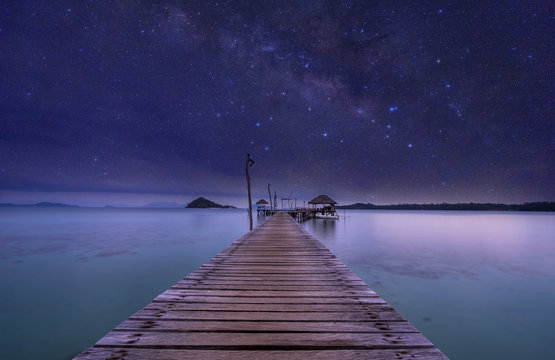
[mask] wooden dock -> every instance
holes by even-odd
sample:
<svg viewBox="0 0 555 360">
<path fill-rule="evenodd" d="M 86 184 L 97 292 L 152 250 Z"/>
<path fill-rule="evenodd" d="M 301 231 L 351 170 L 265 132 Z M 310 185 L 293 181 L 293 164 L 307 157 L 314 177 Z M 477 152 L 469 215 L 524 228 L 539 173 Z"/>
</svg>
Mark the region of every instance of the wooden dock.
<svg viewBox="0 0 555 360">
<path fill-rule="evenodd" d="M 102 359 L 121 360 L 150 359 L 321 359 L 447 359 L 437 348 L 342 263 L 330 251 L 285 213 L 278 213 L 233 243 L 207 263 L 155 299 L 102 338 L 91 348 L 86 350 L 75 358 L 81 360 Z"/>
<path fill-rule="evenodd" d="M 316 213 L 321 212 L 321 210 L 314 209 L 300 208 L 295 208 L 291 209 L 279 210 L 261 209 L 257 209 L 257 216 L 272 216 L 276 214 L 281 212 L 285 213 L 289 215 L 298 221 L 301 222 L 315 217 Z"/>
</svg>

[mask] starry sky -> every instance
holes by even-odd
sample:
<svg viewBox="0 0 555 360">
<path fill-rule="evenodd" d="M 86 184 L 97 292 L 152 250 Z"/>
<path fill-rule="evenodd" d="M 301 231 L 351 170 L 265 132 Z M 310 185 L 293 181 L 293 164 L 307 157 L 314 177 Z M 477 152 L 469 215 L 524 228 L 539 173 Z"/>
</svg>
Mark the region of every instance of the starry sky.
<svg viewBox="0 0 555 360">
<path fill-rule="evenodd" d="M 546 1 L 338 1 L 225 1 L 198 0 L 148 1 L 7 1 L 1 2 L 0 17 L 0 202 L 61 201 L 80 205 L 141 204 L 153 201 L 187 202 L 198 196 L 239 206 L 246 206 L 245 158 L 248 152 L 256 162 L 251 171 L 254 200 L 267 196 L 268 182 L 279 196 L 309 200 L 319 194 L 327 194 L 340 203 L 365 202 L 380 204 L 423 202 L 519 202 L 555 200 L 553 81 L 553 6 Z"/>
</svg>

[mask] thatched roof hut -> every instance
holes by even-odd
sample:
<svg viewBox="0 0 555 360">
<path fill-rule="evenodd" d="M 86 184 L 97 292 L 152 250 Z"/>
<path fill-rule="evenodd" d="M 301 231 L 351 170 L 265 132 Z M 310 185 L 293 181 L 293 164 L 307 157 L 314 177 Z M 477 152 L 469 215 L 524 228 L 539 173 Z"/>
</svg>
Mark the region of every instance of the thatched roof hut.
<svg viewBox="0 0 555 360">
<path fill-rule="evenodd" d="M 255 203 L 258 205 L 265 205 L 269 204 L 266 200 L 262 199 L 258 201 Z"/>
<path fill-rule="evenodd" d="M 308 202 L 308 204 L 319 205 L 333 205 L 337 204 L 335 201 L 326 195 L 320 195 Z"/>
</svg>

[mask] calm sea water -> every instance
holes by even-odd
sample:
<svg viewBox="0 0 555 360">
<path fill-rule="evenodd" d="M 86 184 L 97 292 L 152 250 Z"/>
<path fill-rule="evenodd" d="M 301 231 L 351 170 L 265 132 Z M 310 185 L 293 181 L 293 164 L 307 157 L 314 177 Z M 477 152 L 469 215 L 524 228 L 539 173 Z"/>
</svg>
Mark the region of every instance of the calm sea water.
<svg viewBox="0 0 555 360">
<path fill-rule="evenodd" d="M 321 220 L 308 221 L 304 225 L 383 297 L 395 307 L 452 359 L 551 359 L 555 351 L 555 336 L 551 326 L 555 318 L 555 215 L 536 213 L 347 211 L 339 221 Z M 248 231 L 248 218 L 245 210 L 33 208 L 1 208 L 0 213 L 0 322 L 3 330 L 0 339 L 0 359 L 68 359 L 88 347 L 123 320 Z"/>
<path fill-rule="evenodd" d="M 555 352 L 555 251 L 555 215 L 546 213 L 404 211 L 347 211 L 339 221 L 313 220 L 305 223 L 306 228 L 315 235 L 346 264 L 452 359 L 553 359 Z"/>
<path fill-rule="evenodd" d="M 0 208 L 0 322 L 2 329 L 0 340 L 0 359 L 69 359 L 94 343 L 108 331 L 151 301 L 154 297 L 209 260 L 217 253 L 248 231 L 248 219 L 246 210 L 221 209 L 162 209 L 22 208 Z"/>
</svg>

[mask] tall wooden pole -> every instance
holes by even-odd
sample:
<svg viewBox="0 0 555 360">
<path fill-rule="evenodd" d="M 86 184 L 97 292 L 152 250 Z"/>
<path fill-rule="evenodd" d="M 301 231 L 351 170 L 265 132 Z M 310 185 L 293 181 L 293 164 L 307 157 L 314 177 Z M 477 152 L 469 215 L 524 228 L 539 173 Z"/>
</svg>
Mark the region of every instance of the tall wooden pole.
<svg viewBox="0 0 555 360">
<path fill-rule="evenodd" d="M 250 181 L 249 168 L 253 166 L 254 165 L 254 161 L 250 158 L 250 154 L 247 154 L 246 165 L 246 176 L 248 192 L 249 213 L 250 226 L 250 230 L 254 229 L 253 228 L 252 207 L 251 192 L 250 185 Z"/>
<path fill-rule="evenodd" d="M 273 213 L 273 208 L 271 195 L 270 186 L 272 184 L 268 183 L 268 189 L 269 197 L 269 201 L 271 209 L 271 213 Z"/>
</svg>

